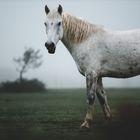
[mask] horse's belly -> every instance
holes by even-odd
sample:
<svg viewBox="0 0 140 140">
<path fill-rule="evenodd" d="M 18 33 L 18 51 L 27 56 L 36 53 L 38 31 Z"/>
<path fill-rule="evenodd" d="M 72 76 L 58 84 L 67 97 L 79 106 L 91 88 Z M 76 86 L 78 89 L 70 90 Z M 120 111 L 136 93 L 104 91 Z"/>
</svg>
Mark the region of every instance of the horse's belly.
<svg viewBox="0 0 140 140">
<path fill-rule="evenodd" d="M 126 78 L 138 75 L 140 74 L 140 53 L 136 55 L 137 54 L 129 54 L 125 53 L 128 55 L 123 54 L 125 55 L 119 55 L 117 54 L 113 56 L 108 56 L 108 59 L 104 59 L 101 63 L 101 70 L 103 74 L 103 76 L 111 77 Z"/>
<path fill-rule="evenodd" d="M 101 75 L 103 77 L 107 77 L 122 78 L 127 78 L 135 76 L 140 75 L 140 67 L 136 68 L 132 66 L 130 66 L 124 69 L 117 67 L 118 68 L 113 67 L 115 68 L 111 68 L 109 67 L 102 70 Z"/>
</svg>

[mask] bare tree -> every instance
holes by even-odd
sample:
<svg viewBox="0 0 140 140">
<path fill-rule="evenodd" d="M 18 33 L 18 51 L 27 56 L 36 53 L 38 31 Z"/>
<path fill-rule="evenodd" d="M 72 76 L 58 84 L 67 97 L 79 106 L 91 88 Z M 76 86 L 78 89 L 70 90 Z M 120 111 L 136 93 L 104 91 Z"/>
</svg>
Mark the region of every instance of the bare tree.
<svg viewBox="0 0 140 140">
<path fill-rule="evenodd" d="M 25 50 L 22 56 L 23 57 L 14 58 L 13 60 L 16 64 L 17 62 L 18 67 L 16 69 L 19 73 L 19 79 L 21 83 L 23 79 L 23 74 L 25 73 L 30 69 L 35 69 L 41 66 L 42 62 L 41 60 L 42 56 L 41 54 L 40 56 L 40 50 L 35 50 L 32 48 L 25 48 Z"/>
</svg>

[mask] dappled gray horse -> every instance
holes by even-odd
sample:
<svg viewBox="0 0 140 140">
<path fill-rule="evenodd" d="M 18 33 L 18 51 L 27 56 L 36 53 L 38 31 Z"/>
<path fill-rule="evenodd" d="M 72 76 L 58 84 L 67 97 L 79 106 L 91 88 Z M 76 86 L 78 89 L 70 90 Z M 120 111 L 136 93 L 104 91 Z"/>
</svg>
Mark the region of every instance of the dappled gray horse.
<svg viewBox="0 0 140 140">
<path fill-rule="evenodd" d="M 101 105 L 106 118 L 109 119 L 111 118 L 110 110 L 104 90 L 102 82 L 102 77 L 128 78 L 129 77 L 135 76 L 140 74 L 140 30 L 120 31 L 110 31 L 101 27 L 97 25 L 91 24 L 81 19 L 68 14 L 64 12 L 61 5 L 56 9 L 51 11 L 46 4 L 45 9 L 46 15 L 46 19 L 45 24 L 47 37 L 45 45 L 49 53 L 55 53 L 56 45 L 60 39 L 68 50 L 72 56 L 75 61 L 79 71 L 82 75 L 86 77 L 87 89 L 87 95 L 88 107 L 86 116 L 84 121 L 80 127 L 85 127 L 89 128 L 93 119 L 93 105 L 95 100 L 95 96 L 97 96 Z"/>
</svg>

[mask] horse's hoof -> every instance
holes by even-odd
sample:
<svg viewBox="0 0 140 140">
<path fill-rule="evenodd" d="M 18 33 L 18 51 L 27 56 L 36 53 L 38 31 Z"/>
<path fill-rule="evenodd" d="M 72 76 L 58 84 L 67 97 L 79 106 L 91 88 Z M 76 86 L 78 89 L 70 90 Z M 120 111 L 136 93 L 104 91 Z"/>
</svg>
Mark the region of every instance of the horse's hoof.
<svg viewBox="0 0 140 140">
<path fill-rule="evenodd" d="M 90 126 L 88 122 L 86 121 L 85 121 L 81 124 L 80 128 L 90 128 Z"/>
<path fill-rule="evenodd" d="M 80 128 L 87 128 L 87 129 L 91 128 L 92 124 L 92 120 L 86 120 L 81 124 Z"/>
</svg>

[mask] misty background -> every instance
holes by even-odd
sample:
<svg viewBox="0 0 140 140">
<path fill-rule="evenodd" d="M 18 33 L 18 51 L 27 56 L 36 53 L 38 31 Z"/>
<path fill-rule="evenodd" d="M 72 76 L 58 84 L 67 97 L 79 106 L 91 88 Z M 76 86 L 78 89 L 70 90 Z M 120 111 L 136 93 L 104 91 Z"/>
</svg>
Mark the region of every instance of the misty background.
<svg viewBox="0 0 140 140">
<path fill-rule="evenodd" d="M 50 9 L 58 7 L 58 3 L 63 6 L 63 10 L 70 14 L 80 17 L 92 23 L 102 25 L 107 28 L 113 30 L 125 30 L 137 28 L 140 28 L 140 0 L 77 0 L 46 0 L 42 1 L 36 0 L 0 0 L 0 81 L 14 80 L 18 78 L 18 73 L 16 70 L 16 66 L 13 61 L 13 57 L 18 57 L 22 55 L 26 46 L 31 47 L 35 49 L 40 49 L 41 53 L 43 56 L 43 63 L 41 67 L 35 70 L 31 70 L 25 74 L 25 78 L 37 78 L 46 84 L 48 88 L 68 88 L 75 87 L 73 88 L 85 87 L 85 79 L 78 71 L 74 61 L 64 46 L 60 41 L 57 46 L 56 53 L 53 55 L 49 55 L 44 45 L 46 36 L 45 32 L 45 28 L 44 24 L 45 18 L 44 6 L 47 4 Z M 106 87 L 140 87 L 140 76 L 127 79 L 122 79 L 104 78 L 104 83 Z"/>
</svg>

